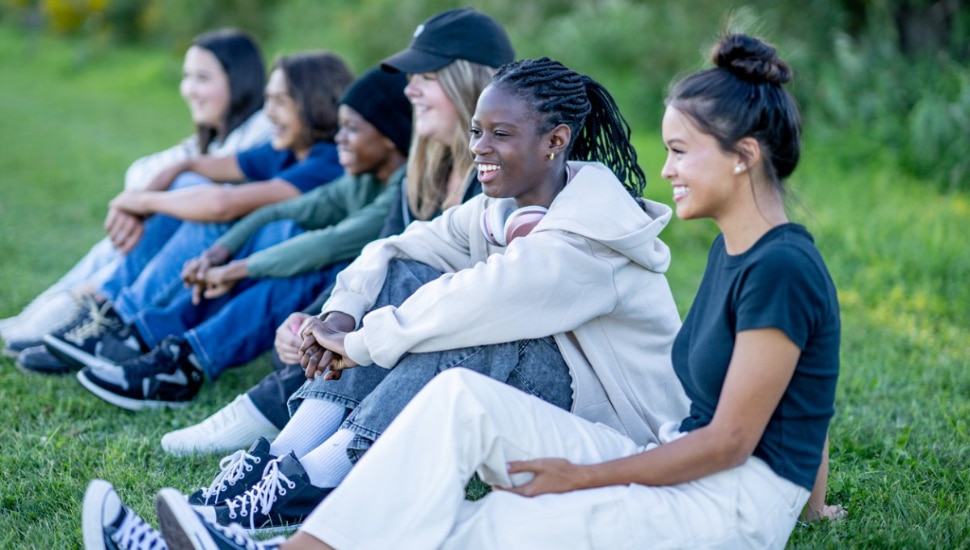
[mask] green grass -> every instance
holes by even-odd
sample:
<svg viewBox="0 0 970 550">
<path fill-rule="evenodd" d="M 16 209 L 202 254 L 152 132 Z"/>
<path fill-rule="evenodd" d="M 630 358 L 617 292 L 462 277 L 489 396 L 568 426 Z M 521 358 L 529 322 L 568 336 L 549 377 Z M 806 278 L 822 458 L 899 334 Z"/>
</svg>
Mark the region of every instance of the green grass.
<svg viewBox="0 0 970 550">
<path fill-rule="evenodd" d="M 843 316 L 842 372 L 832 430 L 831 500 L 849 508 L 850 518 L 838 524 L 801 527 L 795 531 L 790 548 L 970 548 L 970 284 L 970 255 L 962 237 L 970 220 L 970 198 L 965 194 L 939 194 L 936 183 L 900 177 L 891 158 L 863 137 L 841 136 L 826 142 L 810 141 L 792 183 L 796 199 L 791 212 L 814 233 L 839 289 Z M 18 32 L 0 27 L 0 162 L 0 316 L 12 315 L 61 275 L 103 234 L 101 228 L 106 203 L 119 189 L 125 167 L 133 158 L 167 146 L 190 132 L 184 107 L 174 90 L 179 60 L 151 51 L 84 50 L 85 60 L 67 43 L 43 40 L 29 42 Z M 216 466 L 216 458 L 175 459 L 161 452 L 158 442 L 163 432 L 199 421 L 263 376 L 269 367 L 265 358 L 226 373 L 217 385 L 207 384 L 195 406 L 180 412 L 132 414 L 102 403 L 82 389 L 72 377 L 48 378 L 21 373 L 8 358 L 0 360 L 0 548 L 79 548 L 81 495 L 91 478 L 106 477 L 137 511 L 152 519 L 152 495 L 162 485 L 191 489 L 210 479 Z M 674 221 L 664 235 L 675 257 L 669 275 L 681 312 L 686 312 L 698 283 L 715 228 L 711 223 Z M 664 153 L 655 129 L 636 128 L 635 133 L 649 181 L 648 196 L 670 203 L 670 188 L 658 175 Z"/>
</svg>

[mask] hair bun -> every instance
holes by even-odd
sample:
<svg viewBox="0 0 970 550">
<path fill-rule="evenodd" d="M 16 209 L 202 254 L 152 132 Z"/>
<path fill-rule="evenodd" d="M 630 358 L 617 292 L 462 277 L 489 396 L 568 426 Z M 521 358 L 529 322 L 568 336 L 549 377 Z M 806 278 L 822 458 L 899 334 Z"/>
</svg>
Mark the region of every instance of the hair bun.
<svg viewBox="0 0 970 550">
<path fill-rule="evenodd" d="M 780 85 L 784 84 L 791 80 L 792 74 L 791 67 L 777 56 L 777 52 L 774 47 L 758 39 L 742 34 L 732 34 L 724 37 L 713 49 L 712 56 L 715 65 L 728 71 L 740 79 L 756 83 L 765 82 Z"/>
</svg>

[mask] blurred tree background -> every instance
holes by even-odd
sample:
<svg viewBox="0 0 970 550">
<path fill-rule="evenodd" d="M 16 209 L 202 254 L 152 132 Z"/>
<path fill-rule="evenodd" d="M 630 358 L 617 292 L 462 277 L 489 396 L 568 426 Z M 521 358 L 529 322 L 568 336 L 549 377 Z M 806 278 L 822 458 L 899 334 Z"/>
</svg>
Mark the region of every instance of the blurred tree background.
<svg viewBox="0 0 970 550">
<path fill-rule="evenodd" d="M 761 0 L 742 2 L 719 0 L 689 0 L 677 3 L 641 0 L 481 0 L 473 6 L 499 19 L 507 28 L 520 58 L 548 55 L 607 84 L 636 129 L 658 127 L 665 88 L 672 78 L 707 63 L 707 48 L 724 28 L 758 34 L 775 43 L 797 71 L 793 89 L 815 134 L 856 132 L 874 149 L 890 149 L 904 170 L 939 183 L 941 191 L 970 189 L 970 7 L 967 0 Z M 0 21 L 25 27 L 34 33 L 58 33 L 78 36 L 79 66 L 101 49 L 137 45 L 171 49 L 173 59 L 169 79 L 178 79 L 181 54 L 194 34 L 216 27 L 233 26 L 248 30 L 262 42 L 268 55 L 322 47 L 340 53 L 360 71 L 406 45 L 415 26 L 431 14 L 460 4 L 446 0 L 77 0 L 0 0 Z M 849 162 L 870 151 L 855 150 L 834 161 Z"/>
</svg>

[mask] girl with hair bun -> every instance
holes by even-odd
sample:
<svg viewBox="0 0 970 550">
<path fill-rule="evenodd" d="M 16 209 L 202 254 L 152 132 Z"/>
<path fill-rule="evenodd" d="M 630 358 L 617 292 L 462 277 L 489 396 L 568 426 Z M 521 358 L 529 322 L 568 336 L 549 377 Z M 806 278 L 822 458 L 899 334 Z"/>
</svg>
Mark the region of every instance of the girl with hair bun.
<svg viewBox="0 0 970 550">
<path fill-rule="evenodd" d="M 339 487 L 307 519 L 299 533 L 278 548 L 387 548 L 403 544 L 415 548 L 783 548 L 810 494 L 822 457 L 839 371 L 840 320 L 836 292 L 822 258 L 804 227 L 790 223 L 784 210 L 782 181 L 794 171 L 800 151 L 800 120 L 794 101 L 782 87 L 792 72 L 769 45 L 746 35 L 726 36 L 715 49 L 715 67 L 689 76 L 676 84 L 666 102 L 662 138 L 669 153 L 661 174 L 672 183 L 677 215 L 683 219 L 712 218 L 720 228 L 698 293 L 672 347 L 673 369 L 690 402 L 689 413 L 659 428 L 657 442 L 603 425 L 587 414 L 573 415 L 507 385 L 461 368 L 437 376 L 416 396 Z M 214 528 L 189 509 L 180 495 L 165 489 L 158 497 L 159 521 L 172 549 L 182 540 L 234 540 L 240 549 L 247 542 L 238 530 Z M 521 131 L 500 123 L 521 108 L 500 78 L 481 96 L 474 126 L 495 146 Z M 484 192 L 490 194 L 512 162 L 508 157 L 495 172 L 473 129 L 473 150 L 478 155 Z M 497 489 L 476 502 L 465 502 L 465 484 L 475 472 Z M 648 360 L 613 362 L 613 378 L 624 381 Z M 525 101 L 527 105 L 557 112 L 567 104 Z M 582 168 L 556 199 L 558 203 L 588 168 Z M 510 106 L 483 116 L 482 109 L 500 102 Z M 526 299 L 523 313 L 538 302 Z"/>
</svg>

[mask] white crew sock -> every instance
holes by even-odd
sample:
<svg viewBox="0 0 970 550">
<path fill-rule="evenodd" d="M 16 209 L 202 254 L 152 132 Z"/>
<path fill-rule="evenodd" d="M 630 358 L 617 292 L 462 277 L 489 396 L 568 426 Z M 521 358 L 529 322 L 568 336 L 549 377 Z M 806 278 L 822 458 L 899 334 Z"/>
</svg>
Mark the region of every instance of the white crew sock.
<svg viewBox="0 0 970 550">
<path fill-rule="evenodd" d="M 336 487 L 346 477 L 353 465 L 347 454 L 347 447 L 356 435 L 353 431 L 346 429 L 341 429 L 315 449 L 300 458 L 300 462 L 305 469 L 312 485 L 322 488 Z"/>
<path fill-rule="evenodd" d="M 271 445 L 270 452 L 276 456 L 282 456 L 292 451 L 298 457 L 305 455 L 317 447 L 337 431 L 347 412 L 346 408 L 328 400 L 320 399 L 304 399 L 295 413 L 287 423 Z"/>
</svg>

